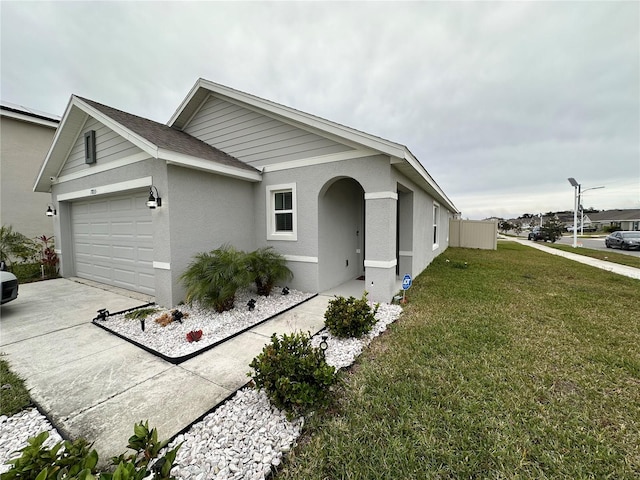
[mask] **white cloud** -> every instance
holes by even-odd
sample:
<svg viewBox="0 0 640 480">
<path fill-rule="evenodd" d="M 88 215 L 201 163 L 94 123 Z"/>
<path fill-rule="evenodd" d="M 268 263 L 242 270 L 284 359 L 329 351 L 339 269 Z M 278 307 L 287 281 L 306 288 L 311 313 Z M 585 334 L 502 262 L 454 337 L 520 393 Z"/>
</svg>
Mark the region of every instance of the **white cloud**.
<svg viewBox="0 0 640 480">
<path fill-rule="evenodd" d="M 593 197 L 595 208 L 637 208 L 640 198 L 640 4 L 633 2 L 179 2 L 50 2 L 24 3 L 2 2 L 2 99 L 61 115 L 72 92 L 160 122 L 166 122 L 199 76 L 408 145 L 466 217 L 479 218 L 501 211 L 520 212 L 571 208 L 568 175 L 586 185 L 606 184 L 606 188 Z"/>
</svg>

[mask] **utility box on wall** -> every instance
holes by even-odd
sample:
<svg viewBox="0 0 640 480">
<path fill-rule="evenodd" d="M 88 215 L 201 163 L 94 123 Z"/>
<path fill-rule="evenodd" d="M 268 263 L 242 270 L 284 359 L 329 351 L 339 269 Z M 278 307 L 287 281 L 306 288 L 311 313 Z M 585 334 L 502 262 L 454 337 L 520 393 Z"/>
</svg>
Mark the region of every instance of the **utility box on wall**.
<svg viewBox="0 0 640 480">
<path fill-rule="evenodd" d="M 498 222 L 494 220 L 484 221 L 453 219 L 449 223 L 449 246 L 454 247 L 485 249 L 497 250 L 497 236 Z"/>
</svg>

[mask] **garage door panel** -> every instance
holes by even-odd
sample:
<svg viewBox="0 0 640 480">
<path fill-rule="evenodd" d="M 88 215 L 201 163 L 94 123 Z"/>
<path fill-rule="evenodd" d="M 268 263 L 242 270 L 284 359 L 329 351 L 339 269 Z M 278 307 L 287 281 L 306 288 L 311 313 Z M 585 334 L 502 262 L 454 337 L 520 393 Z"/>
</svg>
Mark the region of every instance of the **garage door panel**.
<svg viewBox="0 0 640 480">
<path fill-rule="evenodd" d="M 151 212 L 145 205 L 147 192 L 94 199 L 72 203 L 72 221 L 76 275 L 93 280 L 153 295 L 155 285 L 153 263 L 153 241 Z"/>
<path fill-rule="evenodd" d="M 88 210 L 87 214 L 94 214 L 107 213 L 109 207 L 107 202 L 93 202 L 88 204 Z"/>
<path fill-rule="evenodd" d="M 143 248 L 139 247 L 137 250 L 138 257 L 138 261 L 142 263 L 146 263 L 152 267 L 153 259 L 153 250 L 149 248 Z"/>
</svg>

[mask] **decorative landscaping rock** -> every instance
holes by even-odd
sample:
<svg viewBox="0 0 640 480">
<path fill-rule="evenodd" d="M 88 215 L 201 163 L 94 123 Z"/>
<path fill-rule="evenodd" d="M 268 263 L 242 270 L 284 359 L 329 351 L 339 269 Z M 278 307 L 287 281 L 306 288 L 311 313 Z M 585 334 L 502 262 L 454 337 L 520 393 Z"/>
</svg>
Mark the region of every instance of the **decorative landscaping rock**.
<svg viewBox="0 0 640 480">
<path fill-rule="evenodd" d="M 0 473 L 5 473 L 11 466 L 5 464 L 6 461 L 19 456 L 18 451 L 26 446 L 29 438 L 34 437 L 44 431 L 48 431 L 50 435 L 43 445 L 49 447 L 63 440 L 57 431 L 50 423 L 45 416 L 41 414 L 36 408 L 28 408 L 10 417 L 4 415 L 0 416 Z"/>
<path fill-rule="evenodd" d="M 167 357 L 176 358 L 193 353 L 265 320 L 314 296 L 313 294 L 291 290 L 288 296 L 281 295 L 276 292 L 267 297 L 259 296 L 253 290 L 243 290 L 236 293 L 235 308 L 229 311 L 218 313 L 211 309 L 205 309 L 196 304 L 179 306 L 180 321 L 172 321 L 165 326 L 159 324 L 154 320 L 164 315 L 174 319 L 176 315 L 169 310 L 159 308 L 157 312 L 148 316 L 145 321 L 145 330 L 141 329 L 140 321 L 126 318 L 124 314 L 109 316 L 104 322 L 100 321 L 100 326 L 138 343 Z M 200 341 L 187 341 L 189 333 L 202 330 Z M 246 305 L 250 299 L 255 299 L 254 309 L 250 310 Z"/>
<path fill-rule="evenodd" d="M 281 464 L 283 458 L 295 444 L 305 423 L 303 417 L 288 422 L 285 414 L 272 406 L 264 392 L 249 388 L 243 388 L 214 411 L 195 424 L 185 433 L 177 436 L 167 448 L 172 448 L 183 442 L 178 452 L 172 473 L 177 479 L 192 480 L 219 479 L 246 480 L 262 480 Z M 319 346 L 323 336 L 327 336 L 327 349 L 325 353 L 327 362 L 337 368 L 349 366 L 375 336 L 386 330 L 387 326 L 398 318 L 401 312 L 401 306 L 381 304 L 376 315 L 376 323 L 370 333 L 359 339 L 340 339 L 332 337 L 328 332 L 322 332 L 312 338 L 312 345 Z M 35 409 L 29 409 L 10 417 L 0 417 L 0 464 L 16 456 L 9 453 L 24 447 L 27 439 L 45 430 L 51 431 L 51 435 L 47 442 L 56 443 L 62 439 L 44 417 Z M 277 295 L 278 299 L 288 299 L 300 292 L 290 291 L 289 296 Z M 193 329 L 192 325 L 180 338 L 180 343 L 186 343 L 185 334 Z M 3 465 L 0 471 L 7 471 L 9 466 Z M 134 324 L 140 325 L 138 321 L 129 321 Z M 257 301 L 256 310 L 261 303 Z"/>
</svg>

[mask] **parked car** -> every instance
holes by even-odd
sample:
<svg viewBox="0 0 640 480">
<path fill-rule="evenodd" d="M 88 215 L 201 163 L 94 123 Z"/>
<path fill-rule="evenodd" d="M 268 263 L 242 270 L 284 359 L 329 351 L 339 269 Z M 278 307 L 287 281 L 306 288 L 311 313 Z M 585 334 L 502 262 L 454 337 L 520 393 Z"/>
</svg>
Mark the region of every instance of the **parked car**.
<svg viewBox="0 0 640 480">
<path fill-rule="evenodd" d="M 550 236 L 548 229 L 543 228 L 539 226 L 535 226 L 532 230 L 528 235 L 528 240 L 537 241 L 541 240 L 546 242 L 547 241 L 555 242 L 556 240 L 555 235 L 554 237 Z"/>
<path fill-rule="evenodd" d="M 2 290 L 0 303 L 3 304 L 16 299 L 18 295 L 18 281 L 15 275 L 7 271 L 0 270 L 1 292 Z"/>
<path fill-rule="evenodd" d="M 592 225 L 584 225 L 584 227 L 578 226 L 577 229 L 578 232 L 593 232 L 597 231 L 597 227 Z M 565 229 L 569 232 L 573 232 L 573 227 L 572 224 Z"/>
<path fill-rule="evenodd" d="M 640 249 L 640 231 L 615 231 L 605 238 L 605 246 L 608 248 L 620 248 L 625 250 L 634 249 Z"/>
</svg>

